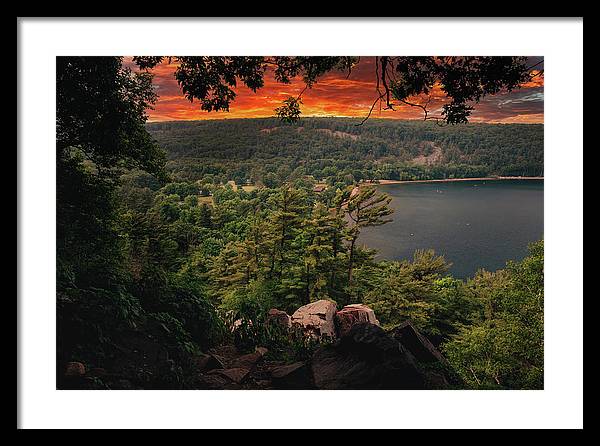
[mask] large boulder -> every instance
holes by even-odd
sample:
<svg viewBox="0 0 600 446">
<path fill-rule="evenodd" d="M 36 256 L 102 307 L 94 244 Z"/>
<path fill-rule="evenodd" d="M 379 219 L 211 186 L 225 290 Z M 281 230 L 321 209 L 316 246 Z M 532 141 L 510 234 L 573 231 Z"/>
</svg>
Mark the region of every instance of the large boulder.
<svg viewBox="0 0 600 446">
<path fill-rule="evenodd" d="M 310 368 L 303 362 L 297 362 L 291 364 L 279 366 L 271 369 L 271 382 L 274 389 L 308 389 L 313 388 L 311 373 Z"/>
<path fill-rule="evenodd" d="M 196 374 L 191 382 L 192 388 L 205 389 L 235 389 L 246 388 L 257 384 L 255 374 L 261 375 L 260 370 L 262 366 L 264 356 L 268 353 L 268 349 L 263 347 L 256 347 L 254 352 L 241 355 L 238 353 L 234 346 L 226 345 L 213 350 L 209 356 L 216 358 L 219 362 L 211 361 L 211 365 L 217 365 L 221 363 L 222 367 L 210 369 L 206 367 L 201 373 Z M 205 362 L 201 355 L 199 362 L 200 366 Z M 263 383 L 260 388 L 266 388 Z M 215 354 L 214 352 L 220 353 L 220 355 Z"/>
<path fill-rule="evenodd" d="M 271 326 L 278 326 L 284 328 L 290 328 L 292 324 L 291 317 L 284 311 L 276 309 L 271 309 L 268 313 L 265 321 L 266 325 Z"/>
<path fill-rule="evenodd" d="M 307 335 L 322 339 L 325 338 L 336 339 L 335 316 L 337 309 L 336 303 L 326 300 L 320 300 L 301 307 L 294 312 L 291 318 L 292 324 L 301 327 Z"/>
<path fill-rule="evenodd" d="M 402 345 L 380 327 L 370 323 L 361 323 L 353 326 L 348 333 L 335 344 L 319 347 L 312 358 L 312 370 L 315 386 L 320 389 L 425 389 L 424 377 L 417 368 L 414 358 Z"/>
<path fill-rule="evenodd" d="M 370 323 L 375 325 L 379 325 L 379 321 L 377 319 L 373 310 L 364 304 L 352 304 L 346 306 L 336 313 L 336 323 L 338 331 L 338 335 L 342 337 L 349 333 L 350 329 L 355 325 L 361 323 Z"/>
<path fill-rule="evenodd" d="M 204 390 L 238 390 L 242 388 L 240 384 L 235 382 L 226 374 L 220 373 L 224 371 L 220 369 L 218 374 L 215 369 L 207 374 L 201 374 L 196 377 L 193 384 L 194 388 Z"/>
<path fill-rule="evenodd" d="M 222 369 L 217 369 L 209 371 L 207 375 L 219 375 L 228 379 L 232 382 L 237 384 L 241 384 L 246 378 L 249 374 L 250 370 L 240 367 L 234 367 L 236 368 Z"/>
<path fill-rule="evenodd" d="M 436 347 L 430 342 L 428 338 L 423 335 L 414 327 L 410 321 L 405 321 L 393 330 L 392 334 L 394 338 L 401 343 L 404 347 L 408 349 L 417 360 L 422 363 L 434 363 L 438 362 L 444 364 L 447 362 L 446 360 Z"/>
<path fill-rule="evenodd" d="M 235 358 L 230 361 L 230 367 L 235 368 L 244 368 L 249 370 L 253 370 L 266 354 L 269 351 L 263 347 L 257 347 L 254 352 L 243 355 Z"/>
<path fill-rule="evenodd" d="M 444 389 L 454 386 L 461 386 L 461 380 L 452 369 L 449 363 L 441 353 L 409 320 L 396 327 L 392 332 L 392 336 L 399 342 L 415 357 L 424 376 L 426 381 L 426 387 L 432 389 Z"/>
</svg>

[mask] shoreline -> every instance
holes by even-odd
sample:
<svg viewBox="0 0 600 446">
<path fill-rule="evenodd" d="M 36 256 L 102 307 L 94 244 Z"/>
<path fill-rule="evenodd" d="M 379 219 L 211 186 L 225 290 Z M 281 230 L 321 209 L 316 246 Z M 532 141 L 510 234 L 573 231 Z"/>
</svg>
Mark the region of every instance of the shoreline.
<svg viewBox="0 0 600 446">
<path fill-rule="evenodd" d="M 473 181 L 490 181 L 513 180 L 544 180 L 544 177 L 538 176 L 539 177 L 525 176 L 499 176 L 497 177 L 487 177 L 465 178 L 440 179 L 418 180 L 364 180 L 359 184 L 366 184 L 385 185 L 400 184 L 423 183 L 445 183 L 450 182 Z"/>
</svg>

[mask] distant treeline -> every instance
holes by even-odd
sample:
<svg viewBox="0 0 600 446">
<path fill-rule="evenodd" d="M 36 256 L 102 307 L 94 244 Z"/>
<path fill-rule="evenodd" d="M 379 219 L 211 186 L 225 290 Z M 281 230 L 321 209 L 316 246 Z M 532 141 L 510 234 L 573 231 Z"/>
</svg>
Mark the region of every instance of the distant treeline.
<svg viewBox="0 0 600 446">
<path fill-rule="evenodd" d="M 371 119 L 359 126 L 360 120 L 348 118 L 305 118 L 296 125 L 284 125 L 275 118 L 165 122 L 148 124 L 147 129 L 167 153 L 169 170 L 176 180 L 194 181 L 199 179 L 220 184 L 233 179 L 237 184 L 250 183 L 274 187 L 291 178 L 309 175 L 332 184 L 342 182 L 348 184 L 365 179 L 415 180 L 477 177 L 494 175 L 507 176 L 543 176 L 543 125 L 505 124 L 471 124 L 456 126 L 441 126 L 431 122 Z"/>
</svg>

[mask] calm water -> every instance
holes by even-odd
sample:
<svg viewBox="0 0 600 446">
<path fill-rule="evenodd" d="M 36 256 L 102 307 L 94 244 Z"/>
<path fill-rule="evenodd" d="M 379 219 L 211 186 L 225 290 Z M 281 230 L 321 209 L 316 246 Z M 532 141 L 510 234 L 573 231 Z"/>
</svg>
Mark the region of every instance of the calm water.
<svg viewBox="0 0 600 446">
<path fill-rule="evenodd" d="M 543 180 L 507 180 L 503 181 L 470 181 L 466 182 L 401 184 L 379 186 L 380 190 L 392 196 L 391 206 L 396 210 L 392 216 L 394 221 L 382 226 L 363 229 L 359 242 L 379 251 L 377 259 L 411 259 L 416 249 L 433 249 L 453 264 L 451 271 L 455 276 L 462 278 L 471 277 L 480 267 L 492 271 L 503 268 L 507 260 L 520 260 L 527 254 L 527 243 L 543 238 Z"/>
</svg>

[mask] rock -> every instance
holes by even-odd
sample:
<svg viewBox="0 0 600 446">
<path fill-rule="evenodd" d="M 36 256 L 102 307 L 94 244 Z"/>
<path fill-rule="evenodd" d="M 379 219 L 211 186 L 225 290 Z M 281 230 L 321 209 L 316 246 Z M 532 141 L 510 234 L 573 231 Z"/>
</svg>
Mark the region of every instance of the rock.
<svg viewBox="0 0 600 446">
<path fill-rule="evenodd" d="M 416 366 L 414 358 L 402 345 L 380 327 L 370 323 L 361 323 L 353 326 L 348 333 L 335 344 L 319 347 L 312 358 L 312 371 L 316 388 L 321 389 L 424 389 L 424 377 Z"/>
<path fill-rule="evenodd" d="M 223 369 L 219 369 L 211 370 L 208 374 L 210 375 L 217 374 L 225 377 L 237 384 L 241 384 L 251 371 L 245 368 L 236 367 L 238 368 Z"/>
<path fill-rule="evenodd" d="M 242 387 L 240 385 L 234 382 L 228 377 L 224 375 L 215 373 L 211 373 L 209 374 L 204 374 L 198 375 L 195 381 L 195 387 L 199 389 L 212 390 L 222 390 L 239 389 Z"/>
<path fill-rule="evenodd" d="M 432 363 L 439 362 L 443 364 L 448 362 L 429 340 L 414 327 L 410 321 L 406 321 L 393 330 L 392 334 L 395 339 L 401 343 L 404 347 L 408 349 L 417 360 L 422 363 Z"/>
<path fill-rule="evenodd" d="M 228 357 L 230 359 L 239 356 L 238 350 L 234 344 L 228 344 L 222 345 L 211 349 L 207 353 L 213 355 L 224 363 L 226 363 Z"/>
<path fill-rule="evenodd" d="M 191 359 L 192 365 L 195 369 L 200 372 L 207 371 L 215 369 L 221 369 L 225 368 L 224 362 L 221 358 L 216 355 L 210 354 L 206 355 L 199 355 L 195 356 Z"/>
<path fill-rule="evenodd" d="M 420 369 L 425 376 L 426 386 L 429 389 L 445 389 L 454 386 L 459 386 L 463 385 L 462 381 L 458 375 L 454 372 L 446 359 L 436 347 L 430 342 L 428 338 L 421 333 L 414 327 L 410 321 L 406 321 L 392 331 L 392 336 L 397 340 L 414 356 L 418 363 Z"/>
<path fill-rule="evenodd" d="M 82 376 L 86 374 L 86 370 L 84 365 L 80 362 L 68 362 L 66 365 L 64 375 L 70 377 L 75 377 Z"/>
<path fill-rule="evenodd" d="M 367 322 L 372 324 L 379 325 L 379 321 L 376 318 L 374 311 L 366 305 L 360 304 L 352 304 L 346 306 L 336 313 L 336 323 L 338 331 L 338 335 L 341 337 L 346 335 L 355 324 Z"/>
<path fill-rule="evenodd" d="M 271 309 L 268 313 L 265 322 L 267 326 L 278 326 L 284 328 L 290 328 L 292 324 L 291 317 L 284 311 L 276 309 Z"/>
<path fill-rule="evenodd" d="M 257 380 L 255 383 L 256 387 L 259 389 L 267 389 L 271 388 L 272 384 L 270 380 Z"/>
<path fill-rule="evenodd" d="M 325 338 L 336 339 L 335 321 L 334 320 L 337 308 L 335 303 L 327 300 L 320 300 L 301 307 L 295 311 L 291 318 L 292 324 L 300 326 L 304 330 L 305 334 L 320 338 Z"/>
<path fill-rule="evenodd" d="M 233 368 L 244 368 L 250 370 L 254 369 L 256 365 L 262 358 L 264 354 L 261 347 L 261 351 L 256 351 L 239 357 L 233 360 L 230 365 Z"/>
<path fill-rule="evenodd" d="M 268 349 L 264 347 L 256 347 L 255 351 L 261 355 L 261 357 L 265 356 L 268 352 Z"/>
<path fill-rule="evenodd" d="M 271 378 L 272 386 L 277 389 L 309 389 L 313 387 L 312 382 L 310 368 L 303 362 L 297 362 L 292 364 L 276 367 L 271 370 Z"/>
</svg>

